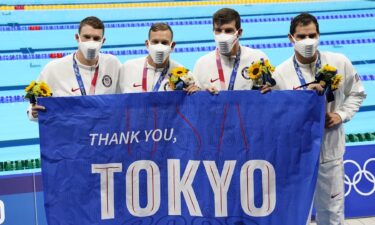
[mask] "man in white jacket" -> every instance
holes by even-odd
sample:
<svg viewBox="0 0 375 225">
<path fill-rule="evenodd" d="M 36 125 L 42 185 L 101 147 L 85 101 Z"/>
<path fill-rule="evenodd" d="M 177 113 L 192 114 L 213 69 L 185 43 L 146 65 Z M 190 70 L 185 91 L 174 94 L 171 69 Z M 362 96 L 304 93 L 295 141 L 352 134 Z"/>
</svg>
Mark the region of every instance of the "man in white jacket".
<svg viewBox="0 0 375 225">
<path fill-rule="evenodd" d="M 169 80 L 172 69 L 184 67 L 181 64 L 170 59 L 170 54 L 173 50 L 176 44 L 173 40 L 173 32 L 171 27 L 165 23 L 155 23 L 150 27 L 147 40 L 145 41 L 145 45 L 149 53 L 147 56 L 129 60 L 122 65 L 120 71 L 120 78 L 119 85 L 122 93 L 152 92 L 165 91 L 169 91 L 173 90 L 169 86 Z M 195 92 L 199 89 L 194 85 L 194 81 L 191 81 L 191 84 L 184 89 L 189 93 Z M 193 77 L 189 72 L 189 77 Z"/>
<path fill-rule="evenodd" d="M 104 35 L 104 25 L 102 21 L 96 17 L 87 17 L 80 22 L 78 32 L 75 36 L 78 46 L 78 50 L 74 53 L 59 59 L 54 60 L 48 63 L 41 72 L 37 81 L 44 81 L 51 89 L 54 97 L 65 96 L 95 95 L 102 94 L 112 94 L 119 93 L 118 82 L 119 71 L 121 64 L 119 60 L 114 55 L 104 54 L 99 52 L 105 40 Z M 36 104 L 30 104 L 28 112 L 29 119 L 33 120 L 37 120 L 39 110 L 44 110 L 44 107 Z"/>
<path fill-rule="evenodd" d="M 341 54 L 331 52 L 319 51 L 317 49 L 319 41 L 319 25 L 315 17 L 307 13 L 303 13 L 292 19 L 290 27 L 289 40 L 294 45 L 295 54 L 277 67 L 273 75 L 276 82 L 275 89 L 283 90 L 304 89 L 312 89 L 322 92 L 325 87 L 318 83 L 307 84 L 315 81 L 317 72 L 324 65 L 328 65 L 337 69 L 337 73 L 343 76 L 342 80 L 339 85 L 337 90 L 333 91 L 334 96 L 334 100 L 326 103 L 325 129 L 320 156 L 320 162 L 314 202 L 316 210 L 316 221 L 318 225 L 344 225 L 344 175 L 343 156 L 345 148 L 345 135 L 343 123 L 349 121 L 359 109 L 359 108 L 366 96 L 364 88 L 358 75 L 350 60 Z"/>
<path fill-rule="evenodd" d="M 217 11 L 213 16 L 213 32 L 215 41 L 217 48 L 213 51 L 205 55 L 198 59 L 195 65 L 193 74 L 197 85 L 202 89 L 206 89 L 212 93 L 217 93 L 218 91 L 231 90 L 251 90 L 253 86 L 253 82 L 248 75 L 247 70 L 251 64 L 251 63 L 262 59 L 266 60 L 268 58 L 265 53 L 259 50 L 240 45 L 239 40 L 242 34 L 243 30 L 241 26 L 240 16 L 238 12 L 229 8 L 224 8 Z M 263 92 L 269 90 L 269 87 L 264 86 Z"/>
</svg>

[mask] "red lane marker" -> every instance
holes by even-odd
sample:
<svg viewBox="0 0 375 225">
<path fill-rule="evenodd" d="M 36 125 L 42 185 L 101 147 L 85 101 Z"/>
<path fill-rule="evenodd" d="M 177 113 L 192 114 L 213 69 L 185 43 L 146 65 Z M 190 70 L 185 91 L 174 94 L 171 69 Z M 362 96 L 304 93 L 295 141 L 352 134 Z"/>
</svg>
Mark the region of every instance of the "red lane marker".
<svg viewBox="0 0 375 225">
<path fill-rule="evenodd" d="M 15 10 L 24 10 L 24 5 L 16 5 L 15 8 Z"/>
</svg>

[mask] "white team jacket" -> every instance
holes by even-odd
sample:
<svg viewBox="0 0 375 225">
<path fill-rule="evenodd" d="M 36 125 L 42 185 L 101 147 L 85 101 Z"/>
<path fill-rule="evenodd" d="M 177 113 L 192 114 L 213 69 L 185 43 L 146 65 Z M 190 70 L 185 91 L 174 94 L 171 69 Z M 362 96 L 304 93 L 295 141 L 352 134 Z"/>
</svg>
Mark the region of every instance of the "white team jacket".
<svg viewBox="0 0 375 225">
<path fill-rule="evenodd" d="M 359 108 L 366 96 L 364 88 L 358 75 L 350 60 L 343 55 L 338 53 L 326 52 L 320 52 L 321 58 L 321 65 L 323 66 L 327 64 L 336 68 L 339 74 L 343 75 L 343 79 L 340 84 L 338 89 L 334 91 L 335 99 L 334 101 L 326 104 L 326 111 L 339 114 L 343 122 L 349 121 L 359 109 Z M 345 134 L 343 124 L 329 129 L 325 129 L 321 153 L 320 162 L 325 162 L 340 158 L 343 156 L 345 148 Z M 273 74 L 273 77 L 276 81 L 275 89 L 284 90 L 290 90 L 301 85 L 293 64 L 293 56 L 278 66 Z M 304 78 L 307 83 L 315 80 L 315 62 L 311 64 L 299 64 Z"/>
<path fill-rule="evenodd" d="M 214 87 L 218 90 L 221 90 L 221 88 L 216 60 L 216 50 L 215 50 L 199 58 L 195 65 L 193 74 L 196 85 L 202 89 L 206 89 L 209 87 Z M 253 87 L 253 83 L 250 79 L 247 74 L 247 70 L 252 62 L 262 59 L 268 59 L 265 53 L 259 50 L 249 48 L 244 46 L 240 46 L 241 50 L 240 63 L 238 68 L 236 77 L 234 85 L 234 90 L 249 90 Z M 223 69 L 226 90 L 228 90 L 228 87 L 233 68 L 235 56 L 230 56 L 230 57 L 221 55 L 221 61 Z"/>
<path fill-rule="evenodd" d="M 144 64 L 147 57 L 148 56 L 144 57 L 133 59 L 127 61 L 121 66 L 120 73 L 120 79 L 119 84 L 121 93 L 133 93 L 142 92 L 142 85 Z M 158 80 L 164 68 L 156 68 L 152 66 L 147 63 L 146 68 L 147 66 L 147 92 L 151 92 Z M 158 91 L 169 91 L 171 90 L 168 85 L 169 78 L 168 74 L 170 74 L 172 69 L 178 67 L 183 67 L 182 65 L 170 59 L 170 64 L 169 69 L 167 73 L 162 81 Z"/>
<path fill-rule="evenodd" d="M 81 94 L 73 67 L 73 53 L 62 58 L 54 60 L 48 63 L 41 72 L 37 81 L 43 81 L 47 83 L 53 93 L 53 97 L 68 96 L 80 96 Z M 98 64 L 94 66 L 87 66 L 82 64 L 76 59 L 79 69 L 80 74 L 82 78 L 87 95 L 89 95 L 92 79 L 94 75 L 96 67 L 99 66 L 98 78 L 96 83 L 95 94 L 112 94 L 119 93 L 118 81 L 119 79 L 119 71 L 121 64 L 119 60 L 114 55 L 104 54 L 100 53 Z M 31 111 L 29 106 L 28 114 L 30 120 L 35 120 L 29 112 Z"/>
</svg>

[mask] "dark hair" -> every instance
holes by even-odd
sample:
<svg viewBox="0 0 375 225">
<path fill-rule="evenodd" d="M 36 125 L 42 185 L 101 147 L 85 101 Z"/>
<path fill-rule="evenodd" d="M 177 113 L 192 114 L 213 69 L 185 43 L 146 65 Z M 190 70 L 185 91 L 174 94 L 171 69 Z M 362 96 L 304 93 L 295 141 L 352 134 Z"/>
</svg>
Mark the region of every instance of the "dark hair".
<svg viewBox="0 0 375 225">
<path fill-rule="evenodd" d="M 235 21 L 235 26 L 237 30 L 241 28 L 241 22 L 239 13 L 233 9 L 227 8 L 223 8 L 219 10 L 213 15 L 213 26 L 218 25 L 216 26 L 221 26 L 221 25 L 230 23 L 233 21 Z"/>
<path fill-rule="evenodd" d="M 150 37 L 151 32 L 162 31 L 164 31 L 169 30 L 171 33 L 172 41 L 173 39 L 173 32 L 171 27 L 166 23 L 156 23 L 152 24 L 152 25 L 149 30 L 148 37 L 149 39 Z"/>
<path fill-rule="evenodd" d="M 102 29 L 103 31 L 103 36 L 104 34 L 105 27 L 102 21 L 98 18 L 94 16 L 89 16 L 91 17 L 87 17 L 80 22 L 78 31 L 80 35 L 81 30 L 83 26 L 88 25 L 94 28 L 95 29 Z"/>
<path fill-rule="evenodd" d="M 308 13 L 302 13 L 297 16 L 293 18 L 290 25 L 290 29 L 289 33 L 293 36 L 296 30 L 296 27 L 300 25 L 305 26 L 310 25 L 308 24 L 313 23 L 315 24 L 317 33 L 320 34 L 319 29 L 319 25 L 317 19 L 312 15 Z"/>
</svg>

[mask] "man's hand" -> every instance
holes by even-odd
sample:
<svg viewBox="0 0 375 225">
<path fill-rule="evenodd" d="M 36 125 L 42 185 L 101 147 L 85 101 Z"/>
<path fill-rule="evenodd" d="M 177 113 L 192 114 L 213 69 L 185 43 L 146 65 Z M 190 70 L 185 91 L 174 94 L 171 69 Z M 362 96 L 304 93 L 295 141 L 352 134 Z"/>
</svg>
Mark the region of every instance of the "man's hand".
<svg viewBox="0 0 375 225">
<path fill-rule="evenodd" d="M 332 113 L 328 112 L 327 114 L 326 112 L 325 123 L 325 128 L 331 128 L 338 125 L 342 123 L 342 120 L 339 114 L 335 113 Z"/>
<path fill-rule="evenodd" d="M 262 85 L 260 91 L 262 94 L 269 92 L 272 90 L 271 87 L 271 85 L 270 87 L 267 83 L 266 85 Z"/>
<path fill-rule="evenodd" d="M 184 92 L 185 90 L 189 96 L 190 95 L 200 90 L 201 89 L 197 86 L 193 84 L 191 85 L 190 85 L 186 88 L 184 88 Z"/>
<path fill-rule="evenodd" d="M 34 104 L 32 104 L 31 111 L 32 109 L 31 114 L 34 118 L 38 118 L 38 112 L 41 111 L 45 111 L 45 107 L 40 105 Z"/>
<path fill-rule="evenodd" d="M 208 87 L 206 90 L 212 94 L 215 95 L 219 94 L 219 91 L 214 87 Z"/>
<path fill-rule="evenodd" d="M 324 88 L 321 84 L 317 83 L 311 83 L 313 84 L 309 84 L 307 88 L 307 90 L 316 90 L 319 94 L 323 93 L 324 89 Z"/>
</svg>

